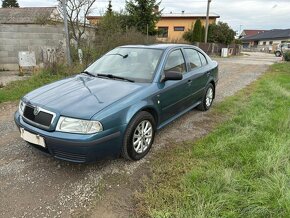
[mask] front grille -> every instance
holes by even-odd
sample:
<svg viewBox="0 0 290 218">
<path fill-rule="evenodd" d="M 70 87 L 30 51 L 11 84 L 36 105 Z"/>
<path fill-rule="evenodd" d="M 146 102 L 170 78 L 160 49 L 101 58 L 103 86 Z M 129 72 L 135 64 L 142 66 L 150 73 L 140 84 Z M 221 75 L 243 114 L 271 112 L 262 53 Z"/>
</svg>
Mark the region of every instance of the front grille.
<svg viewBox="0 0 290 218">
<path fill-rule="evenodd" d="M 54 149 L 53 152 L 54 156 L 58 158 L 70 161 L 77 162 L 81 163 L 86 162 L 86 155 L 84 154 L 79 154 L 63 151 Z"/>
<path fill-rule="evenodd" d="M 45 127 L 49 127 L 51 125 L 53 117 L 53 114 L 49 113 L 46 112 L 40 109 L 38 113 L 34 114 L 35 107 L 28 105 L 27 104 L 24 110 L 23 116 L 27 119 L 33 122 L 34 123 L 41 125 Z"/>
</svg>

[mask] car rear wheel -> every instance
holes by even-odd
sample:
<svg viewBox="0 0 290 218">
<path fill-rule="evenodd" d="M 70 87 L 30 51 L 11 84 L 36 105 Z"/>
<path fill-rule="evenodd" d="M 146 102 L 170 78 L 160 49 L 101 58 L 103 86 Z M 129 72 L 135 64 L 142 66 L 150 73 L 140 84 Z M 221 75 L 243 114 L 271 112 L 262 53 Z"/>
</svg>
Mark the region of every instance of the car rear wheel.
<svg viewBox="0 0 290 218">
<path fill-rule="evenodd" d="M 282 55 L 280 51 L 276 51 L 275 54 L 276 57 L 281 57 L 281 55 Z"/>
<path fill-rule="evenodd" d="M 124 139 L 122 150 L 122 155 L 125 159 L 132 160 L 139 160 L 147 155 L 151 148 L 154 140 L 155 132 L 155 121 L 153 117 L 150 113 L 143 111 L 142 111 L 135 116 L 129 124 L 125 134 Z"/>
<path fill-rule="evenodd" d="M 212 105 L 214 99 L 214 95 L 215 91 L 214 87 L 211 83 L 207 85 L 206 90 L 201 103 L 198 107 L 198 109 L 202 111 L 206 111 L 209 110 L 209 109 Z"/>
</svg>

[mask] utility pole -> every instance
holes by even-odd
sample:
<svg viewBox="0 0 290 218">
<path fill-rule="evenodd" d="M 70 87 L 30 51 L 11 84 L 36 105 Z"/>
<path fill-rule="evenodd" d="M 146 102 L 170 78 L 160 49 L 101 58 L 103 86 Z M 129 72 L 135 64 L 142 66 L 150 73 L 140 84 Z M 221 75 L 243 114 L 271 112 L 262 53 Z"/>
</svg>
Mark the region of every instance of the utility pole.
<svg viewBox="0 0 290 218">
<path fill-rule="evenodd" d="M 66 4 L 66 0 L 62 0 L 62 4 L 64 20 L 64 26 L 66 38 L 66 50 L 67 62 L 68 66 L 71 66 L 72 64 L 70 48 L 69 32 L 68 28 L 67 11 Z"/>
<path fill-rule="evenodd" d="M 207 43 L 208 39 L 208 35 L 209 21 L 209 16 L 210 6 L 211 0 L 208 0 L 207 7 L 206 23 L 205 34 L 205 43 Z"/>
<path fill-rule="evenodd" d="M 147 27 L 146 32 L 147 37 L 147 41 L 148 43 L 149 33 L 149 25 L 147 23 L 146 29 Z"/>
</svg>

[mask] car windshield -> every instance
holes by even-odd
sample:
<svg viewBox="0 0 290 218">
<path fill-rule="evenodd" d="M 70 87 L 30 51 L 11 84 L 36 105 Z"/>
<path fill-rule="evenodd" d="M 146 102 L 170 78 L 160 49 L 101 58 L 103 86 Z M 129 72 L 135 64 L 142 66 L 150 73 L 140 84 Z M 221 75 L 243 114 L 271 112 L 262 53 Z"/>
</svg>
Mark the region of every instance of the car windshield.
<svg viewBox="0 0 290 218">
<path fill-rule="evenodd" d="M 155 72 L 157 66 L 163 51 L 158 49 L 140 48 L 120 47 L 115 49 L 114 49 L 99 59 L 86 69 L 86 73 L 87 72 L 96 76 L 105 77 L 112 79 L 123 79 L 128 81 L 141 82 L 147 83 L 152 82 Z"/>
</svg>

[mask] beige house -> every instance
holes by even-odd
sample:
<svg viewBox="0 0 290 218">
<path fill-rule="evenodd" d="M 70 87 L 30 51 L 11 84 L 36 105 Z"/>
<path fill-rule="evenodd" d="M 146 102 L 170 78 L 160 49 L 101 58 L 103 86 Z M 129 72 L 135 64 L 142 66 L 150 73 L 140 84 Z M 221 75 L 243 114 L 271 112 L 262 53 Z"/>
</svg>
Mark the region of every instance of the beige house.
<svg viewBox="0 0 290 218">
<path fill-rule="evenodd" d="M 175 42 L 182 41 L 184 32 L 185 32 L 192 28 L 196 21 L 196 20 L 200 19 L 203 26 L 205 26 L 206 21 L 206 17 L 205 14 L 200 14 L 178 13 L 170 13 L 168 14 L 162 14 L 162 15 L 159 21 L 156 25 L 159 31 L 159 33 L 158 37 L 161 41 L 170 42 Z M 210 14 L 209 19 L 209 24 L 216 23 L 217 18 L 221 17 L 220 16 L 216 14 Z"/>
<path fill-rule="evenodd" d="M 160 41 L 169 42 L 176 42 L 183 41 L 183 34 L 187 31 L 192 28 L 192 27 L 195 23 L 197 19 L 200 19 L 204 27 L 206 22 L 206 18 L 205 14 L 192 14 L 181 12 L 183 13 L 176 13 L 162 14 L 160 19 L 156 25 L 157 28 L 159 32 L 158 38 Z M 89 21 L 91 25 L 97 25 L 100 20 L 103 16 L 86 16 Z M 216 23 L 217 18 L 221 17 L 220 16 L 212 13 L 209 17 L 209 23 Z"/>
</svg>

